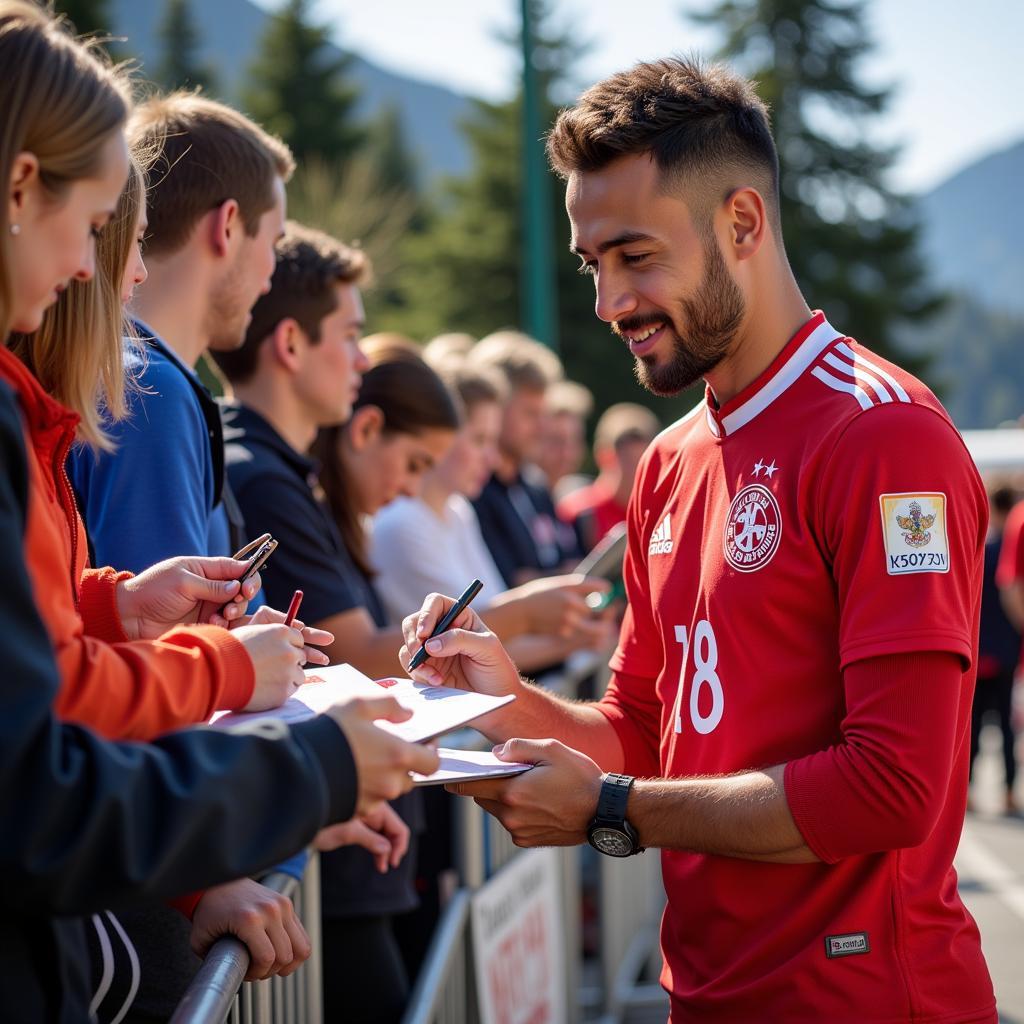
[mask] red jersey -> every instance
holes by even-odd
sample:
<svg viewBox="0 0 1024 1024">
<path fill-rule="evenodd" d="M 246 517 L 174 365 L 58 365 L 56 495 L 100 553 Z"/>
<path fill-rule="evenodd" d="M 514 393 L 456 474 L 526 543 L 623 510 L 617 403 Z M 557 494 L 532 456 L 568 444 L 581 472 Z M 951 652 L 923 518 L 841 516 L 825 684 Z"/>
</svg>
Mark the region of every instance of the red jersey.
<svg viewBox="0 0 1024 1024">
<path fill-rule="evenodd" d="M 995 1022 L 994 998 L 976 926 L 958 896 L 952 863 L 963 822 L 987 500 L 975 467 L 940 403 L 919 381 L 836 331 L 817 312 L 754 383 L 719 409 L 710 394 L 693 412 L 661 434 L 642 459 L 631 504 L 625 575 L 629 604 L 603 709 L 622 740 L 628 772 L 669 777 L 719 775 L 786 763 L 785 793 L 796 824 L 821 863 L 790 865 L 666 850 L 662 854 L 668 905 L 662 927 L 663 983 L 672 997 L 673 1022 Z M 857 661 L 912 652 L 952 652 L 964 667 L 957 707 L 947 708 L 950 776 L 936 780 L 942 810 L 924 843 L 903 849 L 857 849 L 858 824 L 837 796 L 813 794 L 815 768 L 850 740 L 845 729 L 858 709 L 848 705 L 843 670 Z M 898 787 L 901 751 L 882 721 L 863 742 L 890 743 Z M 912 730 L 925 711 L 916 706 L 905 715 Z"/>
</svg>

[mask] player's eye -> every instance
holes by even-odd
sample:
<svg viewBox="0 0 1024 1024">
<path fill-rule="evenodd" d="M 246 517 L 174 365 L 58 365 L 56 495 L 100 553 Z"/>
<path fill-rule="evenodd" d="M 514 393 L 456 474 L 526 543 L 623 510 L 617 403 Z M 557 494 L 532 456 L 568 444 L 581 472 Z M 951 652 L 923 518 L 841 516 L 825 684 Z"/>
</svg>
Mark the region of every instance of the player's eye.
<svg viewBox="0 0 1024 1024">
<path fill-rule="evenodd" d="M 594 276 L 596 273 L 596 261 L 584 261 L 577 269 L 578 273 L 585 276 Z"/>
</svg>

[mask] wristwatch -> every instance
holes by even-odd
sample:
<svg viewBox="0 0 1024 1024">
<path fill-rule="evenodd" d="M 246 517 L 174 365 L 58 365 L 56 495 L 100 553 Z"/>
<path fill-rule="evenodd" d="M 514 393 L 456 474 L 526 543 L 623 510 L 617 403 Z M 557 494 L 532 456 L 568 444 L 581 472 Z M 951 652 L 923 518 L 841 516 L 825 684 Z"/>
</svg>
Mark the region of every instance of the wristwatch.
<svg viewBox="0 0 1024 1024">
<path fill-rule="evenodd" d="M 615 857 L 626 857 L 643 852 L 636 829 L 624 818 L 630 789 L 634 781 L 634 777 L 607 772 L 603 780 L 596 813 L 588 827 L 588 841 L 599 853 Z"/>
</svg>

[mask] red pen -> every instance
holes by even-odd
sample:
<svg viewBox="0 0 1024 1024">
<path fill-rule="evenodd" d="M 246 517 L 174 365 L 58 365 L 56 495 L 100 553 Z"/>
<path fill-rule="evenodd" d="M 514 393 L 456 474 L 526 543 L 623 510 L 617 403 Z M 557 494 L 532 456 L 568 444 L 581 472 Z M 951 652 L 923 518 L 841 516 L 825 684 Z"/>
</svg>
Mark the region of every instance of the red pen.
<svg viewBox="0 0 1024 1024">
<path fill-rule="evenodd" d="M 303 590 L 296 590 L 292 598 L 288 608 L 285 621 L 285 625 L 291 627 L 298 612 L 303 598 Z"/>
</svg>

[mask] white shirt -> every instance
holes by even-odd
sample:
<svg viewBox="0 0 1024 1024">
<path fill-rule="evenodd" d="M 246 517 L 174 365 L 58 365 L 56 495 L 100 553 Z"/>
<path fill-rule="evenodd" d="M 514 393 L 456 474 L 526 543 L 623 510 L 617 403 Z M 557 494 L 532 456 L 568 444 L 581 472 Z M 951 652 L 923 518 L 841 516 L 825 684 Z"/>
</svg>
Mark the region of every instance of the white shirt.
<svg viewBox="0 0 1024 1024">
<path fill-rule="evenodd" d="M 462 495 L 454 494 L 449 497 L 442 517 L 419 498 L 400 497 L 379 511 L 373 522 L 370 557 L 379 574 L 373 581 L 391 622 L 400 623 L 404 617 L 419 609 L 428 593 L 437 592 L 456 598 L 475 577 L 483 582 L 480 607 L 485 607 L 496 595 L 508 589 L 483 539 L 475 511 Z"/>
</svg>

